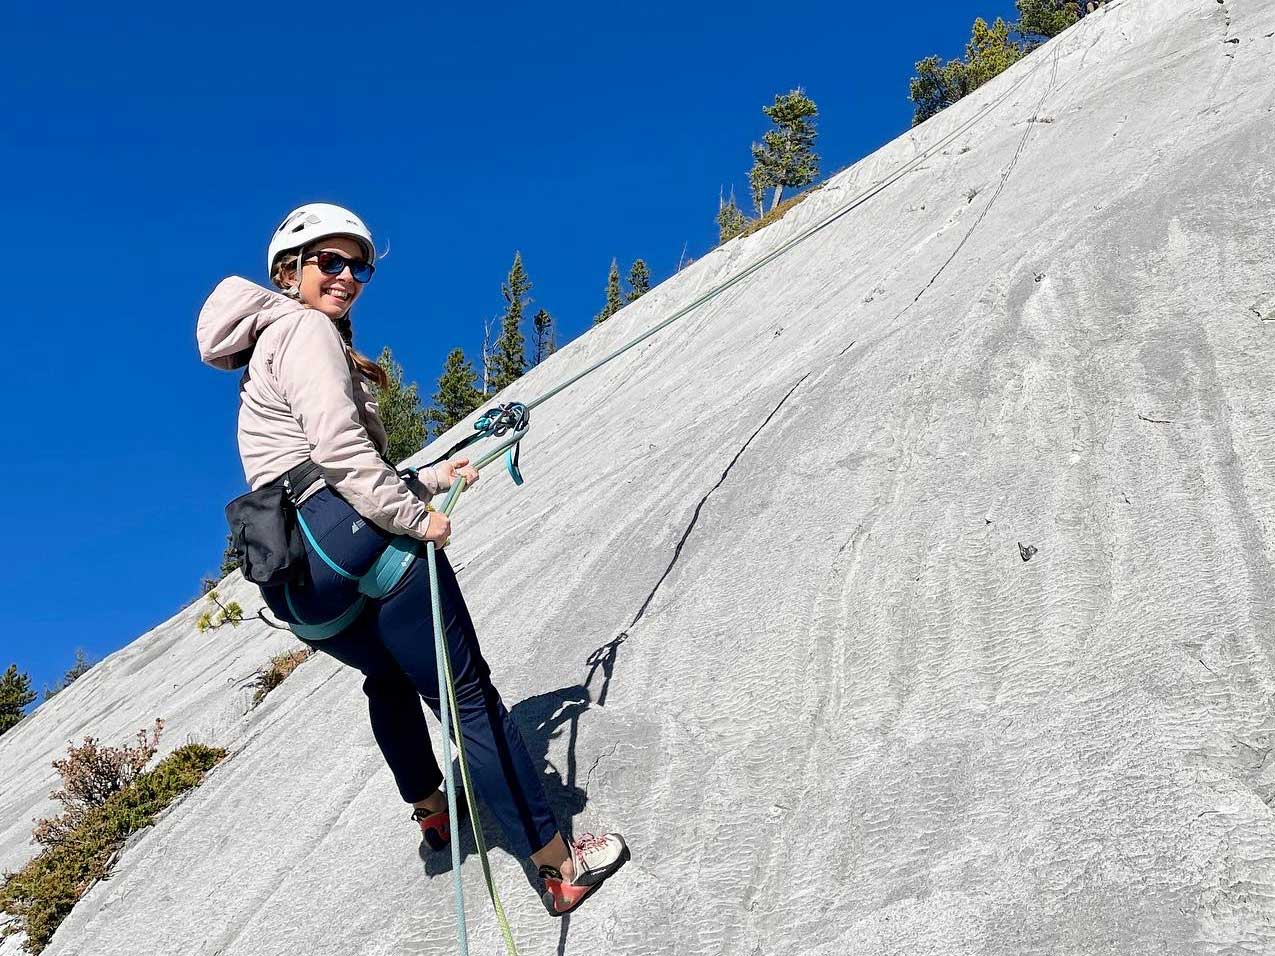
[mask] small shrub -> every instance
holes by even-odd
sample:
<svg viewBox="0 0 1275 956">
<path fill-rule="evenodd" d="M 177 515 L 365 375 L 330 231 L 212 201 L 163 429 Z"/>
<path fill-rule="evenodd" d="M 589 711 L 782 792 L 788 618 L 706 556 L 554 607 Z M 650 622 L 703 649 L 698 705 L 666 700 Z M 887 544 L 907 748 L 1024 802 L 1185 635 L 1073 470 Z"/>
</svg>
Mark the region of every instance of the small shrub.
<svg viewBox="0 0 1275 956">
<path fill-rule="evenodd" d="M 196 622 L 197 630 L 202 633 L 209 629 L 214 629 L 228 623 L 235 627 L 243 621 L 243 612 L 241 607 L 236 601 L 222 605 L 218 592 L 215 588 L 208 591 L 205 597 L 219 608 L 217 612 L 208 611 L 200 615 Z"/>
<path fill-rule="evenodd" d="M 277 687 L 302 663 L 314 654 L 313 648 L 304 647 L 277 655 L 255 673 L 252 684 L 256 689 L 252 703 L 253 708 L 261 703 L 269 692 Z"/>
<path fill-rule="evenodd" d="M 0 889 L 0 910 L 16 918 L 0 932 L 0 938 L 24 930 L 29 951 L 37 955 L 47 946 L 58 926 L 93 884 L 107 875 L 115 857 L 131 834 L 152 824 L 157 815 L 177 797 L 201 783 L 206 773 L 227 755 L 226 750 L 193 743 L 180 748 L 159 762 L 153 770 L 134 775 L 124 786 L 81 813 L 75 824 L 17 873 L 6 874 Z M 64 763 L 79 759 L 69 755 Z"/>
<path fill-rule="evenodd" d="M 138 731 L 135 744 L 118 747 L 102 747 L 94 737 L 86 736 L 80 746 L 70 746 L 67 756 L 52 763 L 62 779 L 64 785 L 50 795 L 64 805 L 64 813 L 37 822 L 32 841 L 49 847 L 63 842 L 69 833 L 77 828 L 91 809 L 102 806 L 111 796 L 129 786 L 155 754 L 164 723 L 157 719 L 149 734 L 145 729 Z"/>
</svg>

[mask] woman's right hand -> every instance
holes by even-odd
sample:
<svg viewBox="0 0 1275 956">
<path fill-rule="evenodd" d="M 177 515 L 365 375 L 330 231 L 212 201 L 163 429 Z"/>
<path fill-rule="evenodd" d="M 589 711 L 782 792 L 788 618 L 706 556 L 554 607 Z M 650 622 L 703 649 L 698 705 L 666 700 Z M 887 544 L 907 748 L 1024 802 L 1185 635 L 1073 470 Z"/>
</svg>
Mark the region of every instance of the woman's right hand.
<svg viewBox="0 0 1275 956">
<path fill-rule="evenodd" d="M 451 523 L 449 517 L 441 512 L 432 510 L 427 513 L 428 518 L 424 537 L 426 541 L 432 542 L 440 548 L 446 544 L 451 534 Z"/>
</svg>

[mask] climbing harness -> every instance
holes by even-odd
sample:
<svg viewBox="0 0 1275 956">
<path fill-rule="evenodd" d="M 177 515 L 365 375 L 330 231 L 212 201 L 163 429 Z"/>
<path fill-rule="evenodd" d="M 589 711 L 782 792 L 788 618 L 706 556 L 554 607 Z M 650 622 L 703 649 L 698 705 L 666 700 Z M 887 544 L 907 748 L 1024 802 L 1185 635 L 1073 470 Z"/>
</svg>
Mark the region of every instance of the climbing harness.
<svg viewBox="0 0 1275 956">
<path fill-rule="evenodd" d="M 334 636 L 354 622 L 365 607 L 368 599 L 381 599 L 395 587 L 410 567 L 417 554 L 417 539 L 404 535 L 393 538 L 368 572 L 361 576 L 352 575 L 343 569 L 324 552 L 298 510 L 297 519 L 310 546 L 325 564 L 341 577 L 358 582 L 359 597 L 341 615 L 324 622 L 290 624 L 290 629 L 299 637 L 311 640 L 321 640 Z M 287 582 L 284 589 L 284 596 L 290 613 L 299 623 L 302 619 L 294 605 L 292 597 L 292 582 Z"/>
</svg>

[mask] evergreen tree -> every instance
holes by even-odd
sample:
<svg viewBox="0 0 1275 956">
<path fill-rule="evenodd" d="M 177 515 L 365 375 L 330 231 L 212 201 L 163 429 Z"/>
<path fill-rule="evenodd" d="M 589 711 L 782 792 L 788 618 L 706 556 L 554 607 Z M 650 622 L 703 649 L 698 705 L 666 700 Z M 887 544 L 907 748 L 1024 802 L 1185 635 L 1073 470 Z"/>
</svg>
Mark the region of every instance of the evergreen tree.
<svg viewBox="0 0 1275 956">
<path fill-rule="evenodd" d="M 388 380 L 384 387 L 373 386 L 379 414 L 387 434 L 388 446 L 385 458 L 390 464 L 395 465 L 417 452 L 426 444 L 427 428 L 417 383 L 405 384 L 402 367 L 394 360 L 390 349 L 385 347 L 376 361 L 386 373 Z"/>
<path fill-rule="evenodd" d="M 999 17 L 990 27 L 981 17 L 974 22 L 964 58 L 943 62 L 935 55 L 916 63 L 917 76 L 911 81 L 910 98 L 916 104 L 913 125 L 921 123 L 970 93 L 1009 67 L 1027 52 L 1026 44 L 1013 38 L 1016 29 Z"/>
<path fill-rule="evenodd" d="M 623 306 L 623 301 L 618 263 L 613 259 L 609 273 L 606 291 L 606 303 L 602 311 L 595 316 L 593 325 L 598 325 L 605 321 L 618 311 Z"/>
<path fill-rule="evenodd" d="M 749 221 L 737 205 L 733 188 L 729 200 L 724 202 L 719 194 L 719 212 L 716 220 L 719 227 L 719 242 L 724 243 L 741 234 L 747 227 Z"/>
<path fill-rule="evenodd" d="M 16 664 L 11 664 L 0 678 L 0 735 L 4 734 L 21 720 L 23 716 L 22 709 L 35 700 L 37 695 L 30 689 L 30 676 L 25 673 L 19 673 Z"/>
<path fill-rule="evenodd" d="M 491 386 L 493 391 L 499 391 L 516 381 L 526 370 L 525 342 L 521 327 L 525 307 L 532 301 L 529 296 L 532 285 L 524 269 L 520 252 L 516 252 L 514 261 L 506 281 L 502 286 L 502 294 L 506 301 L 506 309 L 502 319 L 501 332 L 495 343 Z"/>
<path fill-rule="evenodd" d="M 764 114 L 775 124 L 775 128 L 765 132 L 762 143 L 752 145 L 754 165 L 749 175 L 754 199 L 760 213 L 766 188 L 774 188 L 771 210 L 778 205 L 784 187 L 796 188 L 812 183 L 819 173 L 819 158 L 813 147 L 816 134 L 814 123 L 818 111 L 816 105 L 799 88 L 782 95 L 776 95 L 773 105 L 762 108 Z"/>
<path fill-rule="evenodd" d="M 240 567 L 240 562 L 238 554 L 233 545 L 233 534 L 228 532 L 225 546 L 219 571 L 222 578 L 231 573 Z"/>
<path fill-rule="evenodd" d="M 1086 4 L 1070 0 L 1016 0 L 1019 19 L 1014 28 L 1018 34 L 1033 41 L 1032 45 L 1057 35 L 1076 22 L 1085 14 Z"/>
<path fill-rule="evenodd" d="M 966 59 L 970 73 L 972 88 L 976 89 L 1006 70 L 1025 55 L 1026 51 L 1023 44 L 1012 39 L 1013 26 L 998 17 L 990 27 L 982 18 L 977 18 L 974 23 L 970 40 L 966 47 Z"/>
<path fill-rule="evenodd" d="M 48 700 L 67 687 L 90 669 L 94 663 L 83 648 L 76 648 L 73 664 L 56 686 L 50 689 L 46 688 L 44 692 L 44 699 Z"/>
<path fill-rule="evenodd" d="M 626 299 L 626 304 L 633 302 L 650 290 L 650 276 L 648 268 L 644 261 L 639 258 L 633 262 L 628 275 L 629 290 Z"/>
<path fill-rule="evenodd" d="M 433 437 L 437 437 L 463 419 L 481 404 L 483 396 L 476 386 L 477 375 L 461 348 L 454 348 L 448 355 L 429 409 L 426 413 L 427 420 L 433 427 Z"/>
<path fill-rule="evenodd" d="M 536 334 L 535 343 L 535 359 L 533 364 L 537 365 L 554 352 L 553 337 L 554 337 L 552 316 L 544 309 L 540 309 L 533 318 L 533 326 Z"/>
</svg>

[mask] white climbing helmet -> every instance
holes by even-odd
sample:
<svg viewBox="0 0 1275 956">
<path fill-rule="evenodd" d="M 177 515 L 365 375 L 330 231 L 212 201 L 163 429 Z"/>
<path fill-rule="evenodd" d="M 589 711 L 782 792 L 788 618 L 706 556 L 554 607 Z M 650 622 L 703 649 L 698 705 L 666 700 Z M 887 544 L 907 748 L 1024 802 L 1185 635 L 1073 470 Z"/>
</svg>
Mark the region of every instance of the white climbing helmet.
<svg viewBox="0 0 1275 956">
<path fill-rule="evenodd" d="M 329 203 L 310 203 L 297 208 L 286 216 L 275 231 L 268 246 L 267 263 L 267 274 L 272 273 L 277 256 L 283 252 L 297 249 L 313 241 L 338 235 L 351 237 L 363 245 L 366 256 L 370 262 L 375 260 L 376 252 L 371 233 L 359 217 L 347 209 Z"/>
</svg>

